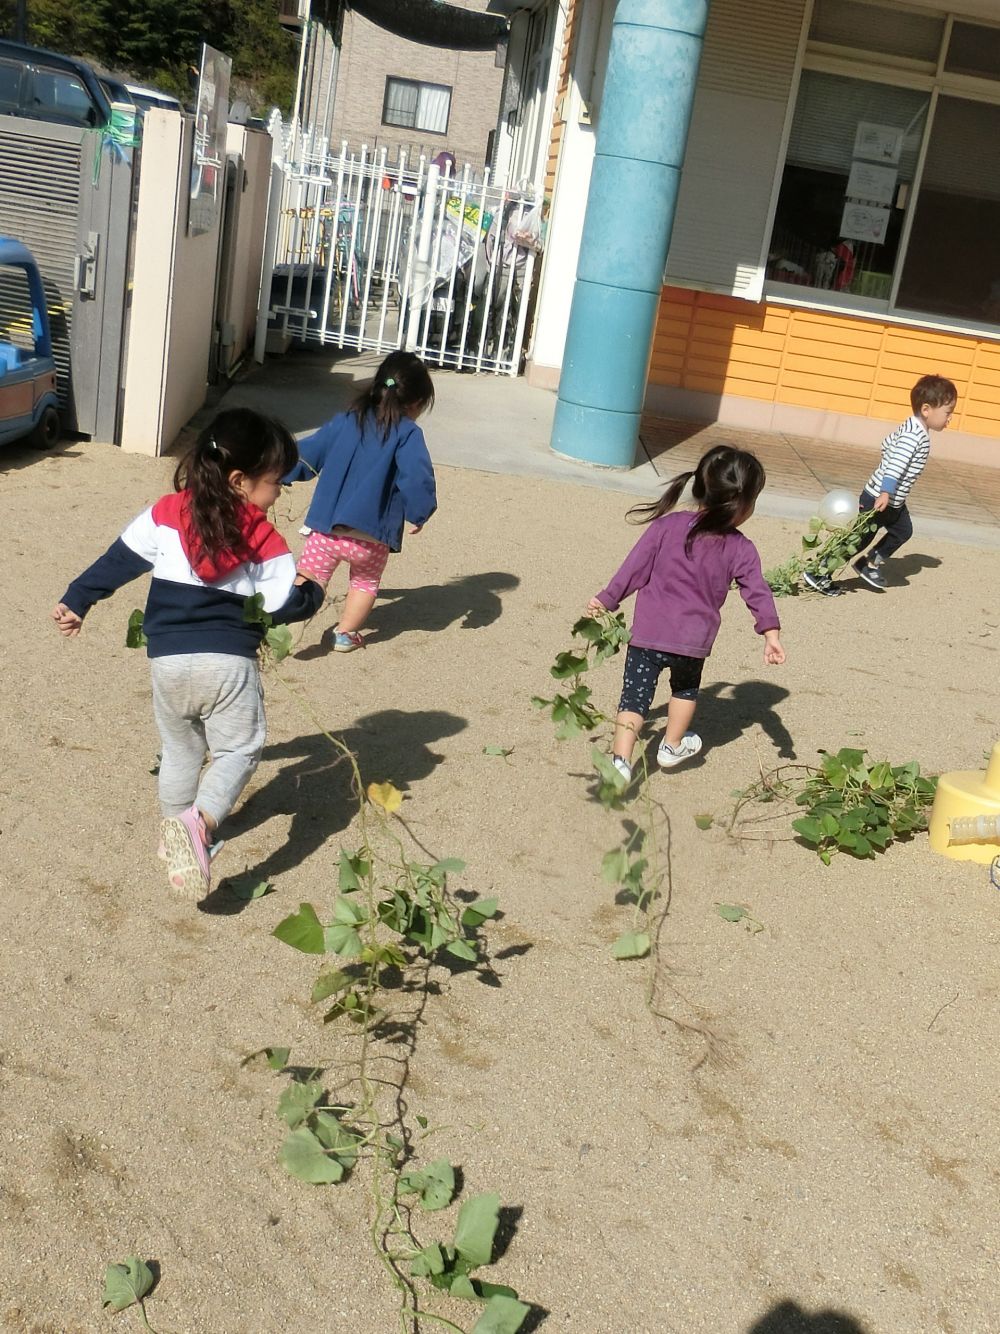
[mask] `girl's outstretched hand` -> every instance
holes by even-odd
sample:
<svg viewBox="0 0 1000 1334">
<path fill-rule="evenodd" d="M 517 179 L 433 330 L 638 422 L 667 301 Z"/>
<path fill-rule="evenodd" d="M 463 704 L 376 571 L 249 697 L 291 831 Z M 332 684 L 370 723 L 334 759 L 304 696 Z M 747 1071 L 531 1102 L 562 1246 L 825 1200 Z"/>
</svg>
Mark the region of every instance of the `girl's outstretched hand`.
<svg viewBox="0 0 1000 1334">
<path fill-rule="evenodd" d="M 764 656 L 765 665 L 782 665 L 786 660 L 786 655 L 777 631 L 766 631 L 764 637 L 765 641 Z"/>
<path fill-rule="evenodd" d="M 424 526 L 423 524 L 418 524 L 411 527 L 410 531 L 411 535 L 414 535 L 420 533 Z"/>
<path fill-rule="evenodd" d="M 587 605 L 587 611 L 591 614 L 597 616 L 607 613 L 608 609 L 602 604 L 596 596 L 591 598 Z"/>
<path fill-rule="evenodd" d="M 74 636 L 79 634 L 82 626 L 82 618 L 63 604 L 58 603 L 52 613 L 52 618 L 56 623 L 60 633 L 65 636 Z"/>
</svg>

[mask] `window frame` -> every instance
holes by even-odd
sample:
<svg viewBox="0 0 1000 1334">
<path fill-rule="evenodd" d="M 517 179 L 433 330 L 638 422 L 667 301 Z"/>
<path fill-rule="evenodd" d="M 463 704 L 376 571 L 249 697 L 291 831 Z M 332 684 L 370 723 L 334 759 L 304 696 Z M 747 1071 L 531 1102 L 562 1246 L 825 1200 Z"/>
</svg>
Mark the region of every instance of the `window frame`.
<svg viewBox="0 0 1000 1334">
<path fill-rule="evenodd" d="M 407 130 L 421 134 L 431 134 L 443 137 L 448 133 L 452 111 L 454 86 L 435 83 L 424 80 L 416 80 L 394 75 L 386 75 L 381 116 L 381 124 L 400 130 Z M 417 89 L 418 93 L 417 109 L 419 113 L 419 94 L 422 89 L 448 93 L 448 108 L 444 130 L 429 129 L 417 124 L 416 117 L 413 125 L 403 124 L 387 119 L 391 83 Z"/>
<path fill-rule="evenodd" d="M 937 64 L 864 52 L 808 39 L 812 7 L 807 5 L 796 73 L 789 98 L 780 165 L 774 183 L 764 250 L 765 259 L 774 233 L 779 197 L 787 164 L 787 155 L 803 71 L 815 71 L 841 77 L 928 92 L 929 104 L 909 198 L 905 211 L 889 295 L 883 299 L 802 287 L 763 276 L 762 301 L 827 311 L 985 337 L 1000 341 L 1000 324 L 971 320 L 959 320 L 904 308 L 896 305 L 923 180 L 924 167 L 933 132 L 939 96 L 950 96 L 1000 107 L 1000 78 L 994 80 L 949 72 L 944 68 L 955 20 L 1000 30 L 1000 21 L 988 21 L 951 12 L 945 13 Z M 898 11 L 902 7 L 878 0 L 862 0 L 871 7 Z"/>
</svg>

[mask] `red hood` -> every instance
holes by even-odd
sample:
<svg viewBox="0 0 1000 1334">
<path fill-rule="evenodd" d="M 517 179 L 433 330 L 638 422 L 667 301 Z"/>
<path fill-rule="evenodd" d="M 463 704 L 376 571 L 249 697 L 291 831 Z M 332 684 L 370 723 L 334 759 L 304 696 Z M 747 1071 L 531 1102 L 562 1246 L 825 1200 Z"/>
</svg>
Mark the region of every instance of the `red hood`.
<svg viewBox="0 0 1000 1334">
<path fill-rule="evenodd" d="M 214 583 L 224 579 L 245 562 L 260 562 L 287 553 L 289 549 L 281 536 L 258 507 L 247 504 L 242 505 L 238 517 L 242 538 L 242 545 L 239 551 L 227 550 L 212 558 L 199 552 L 199 541 L 192 521 L 189 490 L 162 497 L 154 507 L 154 518 L 156 522 L 172 527 L 178 532 L 183 550 L 195 574 L 206 583 Z"/>
</svg>

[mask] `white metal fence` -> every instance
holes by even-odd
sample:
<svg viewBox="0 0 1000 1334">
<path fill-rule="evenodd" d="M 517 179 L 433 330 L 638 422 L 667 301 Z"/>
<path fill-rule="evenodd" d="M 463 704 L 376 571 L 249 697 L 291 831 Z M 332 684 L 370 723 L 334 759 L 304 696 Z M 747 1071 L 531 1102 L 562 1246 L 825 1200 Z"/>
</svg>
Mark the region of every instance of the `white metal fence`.
<svg viewBox="0 0 1000 1334">
<path fill-rule="evenodd" d="M 421 159 L 409 165 L 404 154 L 390 166 L 385 150 L 331 153 L 325 140 L 314 145 L 308 138 L 274 124 L 279 181 L 272 186 L 271 274 L 265 261 L 263 300 L 271 293 L 266 316 L 297 340 L 382 353 L 405 347 L 437 366 L 513 375 L 519 373 L 533 271 L 541 240 L 540 208 L 532 196 L 490 185 L 488 170 L 478 181 L 468 166 L 455 175 Z"/>
</svg>

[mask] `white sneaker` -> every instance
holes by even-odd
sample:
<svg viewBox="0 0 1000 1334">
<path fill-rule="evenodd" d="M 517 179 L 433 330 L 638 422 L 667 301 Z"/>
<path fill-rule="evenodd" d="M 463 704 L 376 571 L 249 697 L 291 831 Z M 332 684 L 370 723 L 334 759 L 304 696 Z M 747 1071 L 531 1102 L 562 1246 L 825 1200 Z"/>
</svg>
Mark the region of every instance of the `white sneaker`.
<svg viewBox="0 0 1000 1334">
<path fill-rule="evenodd" d="M 676 747 L 669 746 L 664 739 L 660 744 L 657 751 L 657 763 L 662 768 L 671 768 L 697 755 L 702 750 L 702 741 L 699 735 L 688 731 Z"/>
<path fill-rule="evenodd" d="M 632 768 L 630 763 L 620 756 L 614 755 L 612 758 L 612 762 L 616 770 L 626 778 L 626 780 L 631 781 L 632 775 Z"/>
</svg>

